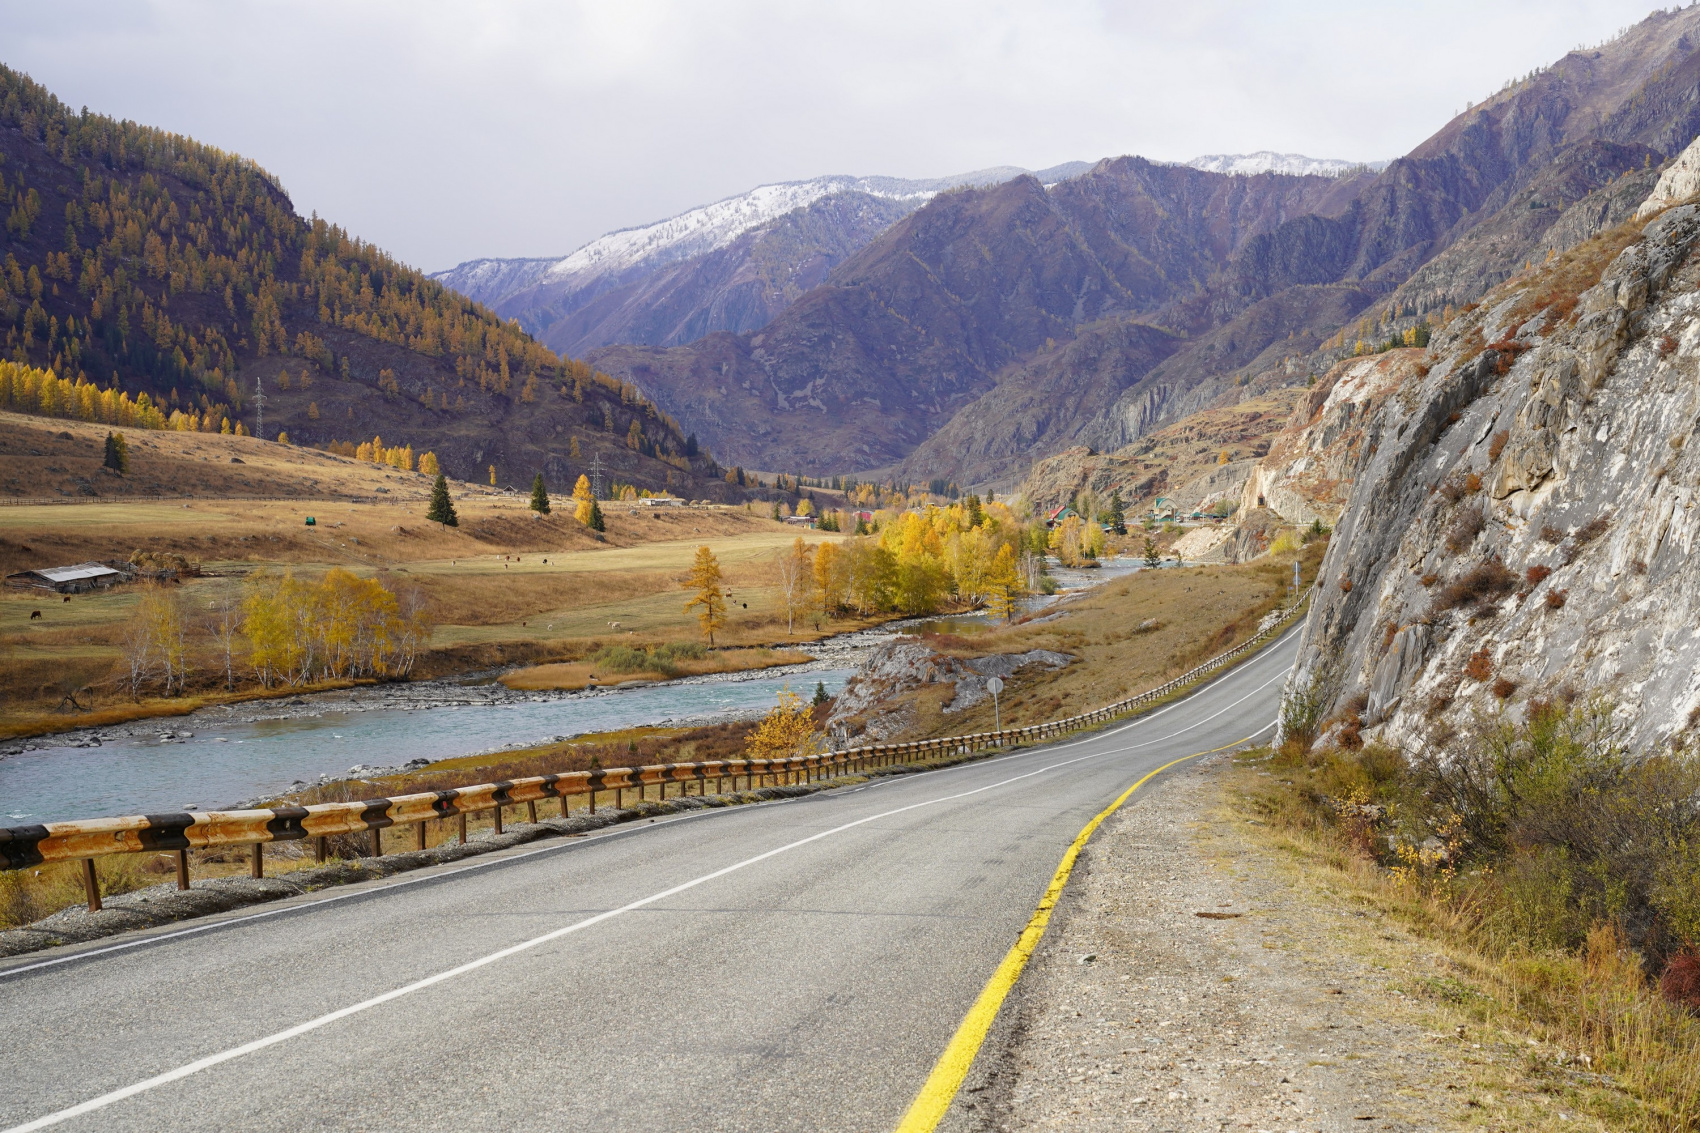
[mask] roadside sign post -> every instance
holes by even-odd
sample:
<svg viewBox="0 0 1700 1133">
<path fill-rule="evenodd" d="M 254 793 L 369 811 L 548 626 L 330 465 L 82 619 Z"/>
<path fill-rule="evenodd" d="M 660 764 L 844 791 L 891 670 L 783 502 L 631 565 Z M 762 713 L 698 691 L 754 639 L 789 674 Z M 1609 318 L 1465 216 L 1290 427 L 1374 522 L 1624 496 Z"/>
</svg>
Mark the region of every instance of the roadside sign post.
<svg viewBox="0 0 1700 1133">
<path fill-rule="evenodd" d="M 1000 677 L 993 676 L 987 682 L 986 687 L 993 697 L 994 705 L 995 730 L 1001 731 L 1001 714 L 998 698 L 1005 684 Z"/>
</svg>

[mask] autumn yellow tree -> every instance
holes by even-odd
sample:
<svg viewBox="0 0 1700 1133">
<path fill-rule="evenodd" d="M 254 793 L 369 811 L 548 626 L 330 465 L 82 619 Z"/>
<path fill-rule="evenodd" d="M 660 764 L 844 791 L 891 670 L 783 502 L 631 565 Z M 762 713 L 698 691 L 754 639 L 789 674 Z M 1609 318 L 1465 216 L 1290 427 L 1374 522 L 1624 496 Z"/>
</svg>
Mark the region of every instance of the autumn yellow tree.
<svg viewBox="0 0 1700 1133">
<path fill-rule="evenodd" d="M 698 611 L 697 616 L 708 639 L 709 647 L 714 647 L 714 632 L 725 623 L 727 608 L 722 583 L 722 572 L 716 557 L 708 546 L 699 546 L 692 568 L 681 585 L 686 589 L 694 592 L 694 596 L 684 607 L 685 612 Z"/>
<path fill-rule="evenodd" d="M 838 545 L 828 542 L 816 548 L 813 568 L 815 587 L 821 597 L 823 613 L 830 614 L 844 603 L 845 595 L 847 562 Z"/>
<path fill-rule="evenodd" d="M 594 496 L 588 476 L 581 474 L 576 483 L 572 495 L 575 502 L 575 517 L 579 523 L 589 526 L 591 522 L 591 516 L 595 505 Z"/>
<path fill-rule="evenodd" d="M 777 705 L 762 720 L 746 742 L 745 757 L 753 759 L 782 759 L 797 755 L 819 754 L 824 748 L 824 737 L 816 730 L 810 707 L 803 698 L 786 687 L 779 692 Z"/>
<path fill-rule="evenodd" d="M 993 560 L 984 582 L 987 605 L 993 617 L 1008 621 L 1012 618 L 1023 589 L 1020 573 L 1017 569 L 1013 547 L 1006 543 L 999 550 Z"/>
</svg>

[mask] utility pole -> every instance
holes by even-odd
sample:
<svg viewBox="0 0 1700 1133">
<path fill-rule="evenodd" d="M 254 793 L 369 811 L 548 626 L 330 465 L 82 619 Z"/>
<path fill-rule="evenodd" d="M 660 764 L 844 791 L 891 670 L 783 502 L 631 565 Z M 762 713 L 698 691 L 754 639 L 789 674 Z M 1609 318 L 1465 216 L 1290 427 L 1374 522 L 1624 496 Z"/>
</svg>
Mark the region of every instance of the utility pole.
<svg viewBox="0 0 1700 1133">
<path fill-rule="evenodd" d="M 253 398 L 256 410 L 256 425 L 255 436 L 260 439 L 264 439 L 263 416 L 265 398 L 261 377 L 256 373 L 256 391 Z"/>
<path fill-rule="evenodd" d="M 599 453 L 595 453 L 593 457 L 591 472 L 593 496 L 599 499 L 604 497 L 602 482 L 602 466 Z"/>
</svg>

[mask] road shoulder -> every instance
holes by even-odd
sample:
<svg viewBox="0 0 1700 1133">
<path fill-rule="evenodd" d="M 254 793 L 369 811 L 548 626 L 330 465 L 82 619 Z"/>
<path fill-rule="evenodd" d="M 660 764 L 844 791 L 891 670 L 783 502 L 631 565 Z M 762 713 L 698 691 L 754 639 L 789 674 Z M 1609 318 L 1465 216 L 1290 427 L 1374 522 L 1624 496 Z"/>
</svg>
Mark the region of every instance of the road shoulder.
<svg viewBox="0 0 1700 1133">
<path fill-rule="evenodd" d="M 1599 1127 L 1564 1110 L 1564 1089 L 1539 1068 L 1562 1056 L 1499 1024 L 1484 1027 L 1467 974 L 1443 949 L 1352 898 L 1312 862 L 1270 852 L 1249 818 L 1228 804 L 1236 769 L 1222 756 L 1180 768 L 1146 789 L 1102 828 L 1082 856 L 1051 928 L 1002 1012 L 941 1130 L 1103 1129 L 1405 1130 L 1489 1127 L 1586 1129 Z"/>
</svg>

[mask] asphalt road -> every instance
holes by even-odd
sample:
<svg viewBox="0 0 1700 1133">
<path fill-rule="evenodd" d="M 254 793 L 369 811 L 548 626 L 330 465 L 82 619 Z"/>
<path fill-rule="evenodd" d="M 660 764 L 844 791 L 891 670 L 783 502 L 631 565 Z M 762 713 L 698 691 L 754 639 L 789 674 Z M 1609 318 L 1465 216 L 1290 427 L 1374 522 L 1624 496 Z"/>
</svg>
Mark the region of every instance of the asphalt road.
<svg viewBox="0 0 1700 1133">
<path fill-rule="evenodd" d="M 316 895 L 224 918 L 212 930 L 183 933 L 184 925 L 0 965 L 0 1130 L 46 1126 L 75 1130 L 624 1130 L 889 1130 L 896 1124 L 975 997 L 1030 916 L 1066 847 L 1090 818 L 1151 768 L 1268 731 L 1298 636 L 1289 635 L 1188 698 L 1127 725 L 999 758 L 776 803 L 695 813 Z"/>
</svg>

